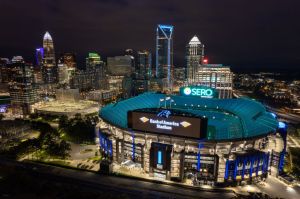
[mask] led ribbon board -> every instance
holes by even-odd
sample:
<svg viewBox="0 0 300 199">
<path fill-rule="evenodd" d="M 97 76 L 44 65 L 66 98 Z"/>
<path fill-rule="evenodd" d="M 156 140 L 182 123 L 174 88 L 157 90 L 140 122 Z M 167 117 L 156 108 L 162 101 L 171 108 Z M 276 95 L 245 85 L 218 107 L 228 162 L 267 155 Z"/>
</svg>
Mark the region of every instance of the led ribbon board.
<svg viewBox="0 0 300 199">
<path fill-rule="evenodd" d="M 204 98 L 215 98 L 219 95 L 218 94 L 216 90 L 212 88 L 201 86 L 188 86 L 186 87 L 181 87 L 180 90 L 180 94 L 183 96 L 192 96 Z"/>
</svg>

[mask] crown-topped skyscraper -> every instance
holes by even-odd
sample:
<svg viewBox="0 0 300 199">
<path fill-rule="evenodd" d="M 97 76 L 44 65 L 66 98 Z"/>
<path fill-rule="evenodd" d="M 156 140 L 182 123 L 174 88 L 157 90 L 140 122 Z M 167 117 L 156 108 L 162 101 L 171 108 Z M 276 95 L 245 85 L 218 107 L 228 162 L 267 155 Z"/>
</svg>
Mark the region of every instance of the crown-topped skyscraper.
<svg viewBox="0 0 300 199">
<path fill-rule="evenodd" d="M 195 84 L 196 82 L 196 74 L 199 69 L 199 66 L 202 64 L 204 56 L 204 46 L 200 41 L 196 35 L 190 40 L 186 48 L 186 61 L 187 75 L 187 79 L 189 84 Z"/>
<path fill-rule="evenodd" d="M 52 84 L 57 82 L 57 68 L 56 64 L 54 47 L 53 40 L 51 36 L 48 31 L 44 34 L 43 41 L 43 47 L 44 51 L 43 64 L 42 71 L 44 83 L 48 84 Z"/>
</svg>

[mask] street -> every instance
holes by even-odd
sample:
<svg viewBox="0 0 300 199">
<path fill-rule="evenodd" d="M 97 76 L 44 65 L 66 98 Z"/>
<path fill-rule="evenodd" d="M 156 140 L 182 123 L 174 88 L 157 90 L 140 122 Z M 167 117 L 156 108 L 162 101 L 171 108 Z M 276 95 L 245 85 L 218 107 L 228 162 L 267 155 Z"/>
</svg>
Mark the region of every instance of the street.
<svg viewBox="0 0 300 199">
<path fill-rule="evenodd" d="M 90 172 L 68 169 L 47 165 L 45 165 L 27 162 L 18 162 L 7 160 L 0 159 L 0 166 L 3 165 L 22 168 L 24 170 L 40 177 L 54 180 L 58 182 L 66 182 L 79 185 L 84 186 L 98 190 L 99 189 L 106 190 L 110 192 L 122 193 L 126 193 L 130 195 L 134 198 L 138 197 L 147 198 L 193 198 L 208 198 L 212 199 L 217 198 L 221 198 L 225 199 L 232 198 L 236 195 L 232 192 L 224 191 L 222 190 L 217 192 L 188 188 L 180 187 L 140 180 L 120 177 L 102 175 Z"/>
</svg>

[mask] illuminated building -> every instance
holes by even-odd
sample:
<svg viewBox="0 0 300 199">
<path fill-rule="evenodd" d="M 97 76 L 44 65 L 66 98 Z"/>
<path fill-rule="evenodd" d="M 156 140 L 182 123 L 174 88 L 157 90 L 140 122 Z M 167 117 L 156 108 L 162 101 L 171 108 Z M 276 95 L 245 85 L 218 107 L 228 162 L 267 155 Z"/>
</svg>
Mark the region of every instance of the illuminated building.
<svg viewBox="0 0 300 199">
<path fill-rule="evenodd" d="M 79 88 L 82 92 L 82 90 L 99 89 L 106 89 L 107 87 L 106 79 L 103 79 L 102 73 L 100 70 L 96 69 L 97 70 L 80 70 L 76 71 L 74 75 L 70 80 L 70 87 L 73 88 Z"/>
<path fill-rule="evenodd" d="M 132 92 L 131 92 L 133 96 L 138 95 L 144 92 L 147 92 L 148 90 L 149 81 L 152 77 L 152 56 L 150 52 L 146 50 L 142 50 L 144 51 L 138 51 L 137 54 L 137 64 L 136 66 L 134 79 L 132 81 Z"/>
<path fill-rule="evenodd" d="M 270 170 L 276 174 L 282 172 L 286 143 L 286 126 L 278 122 L 275 116 L 267 111 L 263 105 L 255 101 L 243 98 L 235 99 L 216 99 L 216 90 L 211 88 L 193 86 L 195 87 L 183 87 L 181 95 L 171 95 L 155 93 L 145 93 L 135 97 L 102 107 L 99 112 L 101 120 L 99 124 L 99 144 L 102 157 L 111 161 L 116 165 L 129 168 L 131 175 L 153 179 L 196 182 L 196 184 L 206 184 L 210 185 L 221 184 L 239 184 L 243 181 L 249 182 L 266 178 Z M 126 172 L 115 167 L 114 172 Z"/>
<path fill-rule="evenodd" d="M 178 89 L 178 88 L 184 85 L 186 80 L 186 68 L 182 67 L 174 67 L 174 75 L 173 90 L 175 93 Z"/>
<path fill-rule="evenodd" d="M 43 79 L 45 84 L 52 84 L 57 82 L 57 68 L 56 64 L 54 46 L 53 41 L 51 35 L 48 33 L 50 32 L 46 32 L 43 38 L 43 43 L 44 55 L 43 60 L 42 71 Z"/>
<path fill-rule="evenodd" d="M 69 86 L 70 84 L 70 80 L 74 77 L 76 69 L 76 65 L 75 56 L 73 53 L 63 53 L 58 60 L 58 66 L 57 64 L 58 74 L 58 82 L 59 84 Z"/>
<path fill-rule="evenodd" d="M 149 51 L 145 50 L 143 51 L 138 51 L 137 54 L 137 70 L 136 68 L 137 78 L 140 79 L 150 79 L 152 76 L 152 55 Z"/>
<path fill-rule="evenodd" d="M 128 76 L 128 77 L 132 75 L 134 67 L 132 59 L 133 59 L 133 57 L 129 55 L 124 55 L 126 56 L 122 56 L 108 57 L 107 60 L 107 71 L 109 75 L 118 76 Z"/>
<path fill-rule="evenodd" d="M 124 76 L 117 76 L 113 75 L 115 76 L 108 76 L 108 85 L 109 85 L 108 89 L 111 90 L 116 90 L 114 91 L 118 92 L 118 94 L 122 93 L 123 84 Z"/>
<path fill-rule="evenodd" d="M 62 63 L 61 64 L 59 60 L 58 65 L 58 83 L 64 85 L 68 86 L 70 82 L 70 81 L 73 77 L 75 74 L 75 68 L 69 68 L 66 64 Z"/>
<path fill-rule="evenodd" d="M 86 70 L 94 70 L 98 68 L 102 68 L 103 71 L 104 69 L 103 70 L 104 66 L 104 62 L 101 59 L 100 55 L 99 54 L 94 52 L 90 52 L 88 55 L 88 57 L 86 59 Z"/>
<path fill-rule="evenodd" d="M 35 60 L 36 64 L 38 67 L 42 67 L 44 54 L 44 49 L 42 48 L 38 48 L 36 49 Z"/>
<path fill-rule="evenodd" d="M 204 45 L 202 44 L 201 43 L 197 36 L 194 36 L 190 41 L 186 48 L 186 60 L 187 78 L 188 84 L 192 84 L 196 83 L 196 75 L 201 64 L 202 64 L 204 56 Z"/>
<path fill-rule="evenodd" d="M 156 31 L 156 78 L 162 79 L 163 81 L 163 89 L 166 90 L 172 90 L 173 68 L 173 31 L 174 27 L 169 25 L 158 25 Z"/>
<path fill-rule="evenodd" d="M 9 59 L 7 58 L 0 58 L 0 83 L 7 83 L 11 80 L 8 79 L 10 79 L 9 77 L 10 73 L 8 68 L 7 66 L 9 63 Z"/>
<path fill-rule="evenodd" d="M 87 93 L 87 96 L 86 96 L 88 100 L 95 101 L 99 103 L 104 104 L 110 103 L 118 98 L 117 97 L 118 94 L 116 90 L 95 90 Z"/>
<path fill-rule="evenodd" d="M 74 68 L 75 70 L 77 66 L 76 61 L 76 57 L 74 53 L 62 53 L 59 58 L 58 60 L 69 68 Z"/>
<path fill-rule="evenodd" d="M 206 64 L 200 66 L 197 71 L 193 85 L 200 85 L 209 87 L 217 89 L 217 90 L 219 94 L 219 98 L 223 99 L 224 98 L 231 98 L 232 96 L 233 82 L 233 74 L 231 71 L 229 66 L 224 66 L 221 64 Z"/>
<path fill-rule="evenodd" d="M 102 89 L 107 89 L 108 85 L 105 72 L 105 65 L 98 53 L 92 53 L 91 51 L 86 59 L 86 70 L 77 70 L 74 75 L 70 78 L 70 84 L 72 88 L 79 88 L 80 90 L 84 90 L 97 89 L 95 90 Z"/>
<path fill-rule="evenodd" d="M 30 64 L 25 63 L 22 57 L 20 56 L 15 56 L 12 60 L 11 64 L 9 67 L 15 69 L 13 70 L 12 71 L 13 78 L 12 80 L 9 84 L 9 91 L 11 99 L 11 104 L 14 113 L 20 113 L 24 115 L 30 114 L 31 110 L 31 105 L 35 103 L 37 100 L 36 87 L 35 89 L 33 70 L 33 66 Z"/>
</svg>

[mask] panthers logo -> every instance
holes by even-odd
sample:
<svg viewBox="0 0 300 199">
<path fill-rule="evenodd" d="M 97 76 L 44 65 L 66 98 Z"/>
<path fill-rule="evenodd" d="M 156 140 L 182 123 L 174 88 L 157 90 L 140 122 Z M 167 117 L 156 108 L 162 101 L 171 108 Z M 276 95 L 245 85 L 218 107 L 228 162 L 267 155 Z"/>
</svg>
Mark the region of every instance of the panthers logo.
<svg viewBox="0 0 300 199">
<path fill-rule="evenodd" d="M 156 115 L 159 117 L 163 117 L 167 118 L 171 115 L 171 111 L 167 110 L 164 110 L 160 112 Z"/>
</svg>

